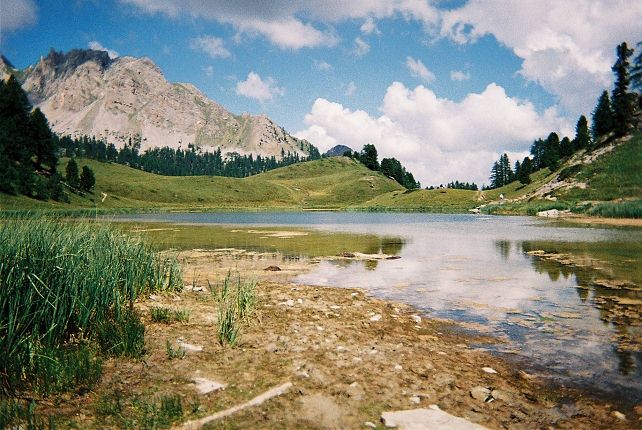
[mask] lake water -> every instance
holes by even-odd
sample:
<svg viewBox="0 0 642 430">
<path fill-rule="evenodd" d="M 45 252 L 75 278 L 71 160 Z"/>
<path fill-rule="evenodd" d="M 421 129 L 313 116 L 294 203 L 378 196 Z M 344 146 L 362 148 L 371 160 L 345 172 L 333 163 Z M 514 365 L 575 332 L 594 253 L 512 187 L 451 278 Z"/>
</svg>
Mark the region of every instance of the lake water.
<svg viewBox="0 0 642 430">
<path fill-rule="evenodd" d="M 398 213 L 289 212 L 285 213 L 186 213 L 127 216 L 119 219 L 180 223 L 298 227 L 400 238 L 392 250 L 400 259 L 375 261 L 323 260 L 309 272 L 294 279 L 297 283 L 324 286 L 361 288 L 376 296 L 409 303 L 422 311 L 425 315 L 456 320 L 466 327 L 502 339 L 492 349 L 522 363 L 529 371 L 630 404 L 642 403 L 642 230 L 559 226 L 550 221 L 528 217 L 500 217 L 467 215 L 402 214 Z M 535 255 L 542 252 L 569 254 L 575 264 L 569 264 L 569 258 L 563 257 L 561 263 Z M 628 281 L 615 289 L 599 279 Z"/>
</svg>

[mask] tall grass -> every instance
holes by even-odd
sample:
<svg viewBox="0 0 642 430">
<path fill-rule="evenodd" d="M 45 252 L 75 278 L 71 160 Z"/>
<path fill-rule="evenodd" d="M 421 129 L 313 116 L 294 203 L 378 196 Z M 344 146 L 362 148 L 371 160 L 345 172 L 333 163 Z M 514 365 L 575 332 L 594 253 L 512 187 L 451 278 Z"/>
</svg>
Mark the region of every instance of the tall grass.
<svg viewBox="0 0 642 430">
<path fill-rule="evenodd" d="M 588 215 L 616 218 L 642 218 L 642 199 L 635 200 L 620 202 L 609 202 L 601 203 L 587 210 Z"/>
<path fill-rule="evenodd" d="M 228 344 L 234 346 L 238 340 L 241 324 L 247 321 L 253 310 L 256 303 L 256 281 L 250 280 L 242 280 L 238 272 L 234 277 L 230 270 L 224 279 L 220 282 L 216 284 L 214 288 L 210 285 L 210 289 L 217 302 L 217 334 L 220 345 Z"/>
<path fill-rule="evenodd" d="M 100 377 L 99 355 L 116 355 L 139 356 L 143 351 L 144 327 L 133 307 L 133 302 L 142 295 L 157 291 L 178 289 L 183 285 L 176 261 L 161 258 L 139 239 L 126 236 L 108 227 L 93 223 L 72 222 L 49 218 L 0 219 L 0 351 L 0 388 L 5 396 L 25 390 L 43 394 L 68 389 L 70 385 L 90 384 Z M 60 375 L 69 375 L 62 381 Z"/>
</svg>

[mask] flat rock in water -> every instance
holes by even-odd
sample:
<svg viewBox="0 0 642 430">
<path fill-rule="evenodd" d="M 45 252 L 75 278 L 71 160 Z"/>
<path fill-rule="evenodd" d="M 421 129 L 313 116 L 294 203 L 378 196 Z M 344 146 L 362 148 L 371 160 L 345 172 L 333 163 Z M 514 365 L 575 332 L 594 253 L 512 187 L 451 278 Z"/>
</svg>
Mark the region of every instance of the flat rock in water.
<svg viewBox="0 0 642 430">
<path fill-rule="evenodd" d="M 210 380 L 206 378 L 198 377 L 194 377 L 192 381 L 195 385 L 197 390 L 202 394 L 207 394 L 211 392 L 226 388 L 226 385 L 213 380 Z"/>
<path fill-rule="evenodd" d="M 389 428 L 397 428 L 401 430 L 424 430 L 428 429 L 443 430 L 487 430 L 487 428 L 459 417 L 454 416 L 438 409 L 416 409 L 412 410 L 388 412 L 384 412 L 381 418 L 385 426 Z"/>
</svg>

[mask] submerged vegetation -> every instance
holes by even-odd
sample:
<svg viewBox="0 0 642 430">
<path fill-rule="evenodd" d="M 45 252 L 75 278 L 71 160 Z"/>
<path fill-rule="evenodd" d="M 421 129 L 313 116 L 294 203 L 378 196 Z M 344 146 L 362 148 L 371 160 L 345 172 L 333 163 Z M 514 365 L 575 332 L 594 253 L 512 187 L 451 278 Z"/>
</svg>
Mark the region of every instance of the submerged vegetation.
<svg viewBox="0 0 642 430">
<path fill-rule="evenodd" d="M 3 409 L 16 411 L 16 416 L 5 419 L 3 426 L 17 423 L 10 421 L 24 415 L 21 408 L 9 406 L 16 402 L 12 398 L 27 393 L 31 396 L 43 396 L 82 387 L 88 389 L 100 379 L 102 359 L 108 356 L 140 357 L 144 352 L 144 327 L 132 304 L 141 296 L 153 292 L 174 290 L 183 286 L 177 262 L 170 258 L 162 258 L 140 239 L 124 235 L 106 226 L 44 218 L 26 218 L 17 220 L 3 220 L 0 235 L 0 401 Z"/>
</svg>

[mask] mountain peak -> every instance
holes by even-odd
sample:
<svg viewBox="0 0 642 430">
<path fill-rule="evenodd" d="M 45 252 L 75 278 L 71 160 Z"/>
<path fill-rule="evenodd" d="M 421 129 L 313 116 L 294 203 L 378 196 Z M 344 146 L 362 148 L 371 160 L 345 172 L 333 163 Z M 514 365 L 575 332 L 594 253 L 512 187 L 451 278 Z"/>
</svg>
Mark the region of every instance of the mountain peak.
<svg viewBox="0 0 642 430">
<path fill-rule="evenodd" d="M 161 70 L 151 59 L 126 56 L 110 59 L 105 51 L 75 49 L 65 54 L 52 49 L 35 67 L 25 69 L 23 87 L 28 93 L 32 103 L 45 113 L 54 131 L 62 135 L 93 136 L 119 146 L 129 141 L 140 142 L 141 149 L 166 146 L 177 148 L 192 144 L 206 151 L 212 151 L 218 148 L 224 153 L 251 154 L 279 158 L 284 154 L 297 154 L 303 158 L 316 150 L 308 142 L 293 137 L 266 116 L 234 115 L 204 94 L 192 84 L 171 83 L 166 80 Z"/>
</svg>

